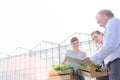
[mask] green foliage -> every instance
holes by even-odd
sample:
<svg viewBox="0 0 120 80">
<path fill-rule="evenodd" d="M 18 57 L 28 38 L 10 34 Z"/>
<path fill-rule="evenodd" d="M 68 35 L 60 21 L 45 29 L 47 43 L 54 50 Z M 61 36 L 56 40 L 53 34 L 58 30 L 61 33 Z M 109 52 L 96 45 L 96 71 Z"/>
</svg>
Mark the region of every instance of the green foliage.
<svg viewBox="0 0 120 80">
<path fill-rule="evenodd" d="M 88 65 L 90 64 L 85 64 L 81 63 L 80 66 L 86 68 L 87 66 L 96 67 L 94 68 L 98 68 L 101 67 L 97 64 L 92 64 Z"/>
<path fill-rule="evenodd" d="M 65 71 L 63 70 L 73 69 L 73 67 L 71 67 L 71 66 L 66 64 L 64 65 L 65 64 L 61 64 L 53 67 L 56 71 Z"/>
<path fill-rule="evenodd" d="M 87 67 L 87 65 L 82 63 L 80 63 L 80 67 Z"/>
<path fill-rule="evenodd" d="M 93 67 L 99 68 L 101 66 L 97 64 L 91 64 L 92 68 Z"/>
</svg>

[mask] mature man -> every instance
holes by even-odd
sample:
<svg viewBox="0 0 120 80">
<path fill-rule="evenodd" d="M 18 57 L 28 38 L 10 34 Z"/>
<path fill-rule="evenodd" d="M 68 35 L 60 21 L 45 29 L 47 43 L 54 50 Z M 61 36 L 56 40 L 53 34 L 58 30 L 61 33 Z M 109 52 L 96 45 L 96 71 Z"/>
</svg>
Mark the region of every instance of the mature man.
<svg viewBox="0 0 120 80">
<path fill-rule="evenodd" d="M 90 57 L 85 58 L 83 61 L 89 64 L 94 63 L 100 63 L 104 60 L 105 63 L 108 67 L 109 65 L 110 70 L 109 75 L 109 80 L 120 80 L 120 20 L 114 17 L 114 14 L 109 10 L 104 9 L 106 10 L 101 10 L 97 13 L 96 18 L 96 19 L 98 23 L 101 27 L 105 28 L 104 34 L 103 45 L 100 51 L 92 56 Z"/>
</svg>

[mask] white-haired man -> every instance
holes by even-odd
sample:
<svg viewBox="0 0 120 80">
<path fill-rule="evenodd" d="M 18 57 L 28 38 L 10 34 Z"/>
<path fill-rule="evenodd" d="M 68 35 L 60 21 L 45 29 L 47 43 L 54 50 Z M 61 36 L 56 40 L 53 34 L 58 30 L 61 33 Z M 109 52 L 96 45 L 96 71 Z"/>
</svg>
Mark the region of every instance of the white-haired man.
<svg viewBox="0 0 120 80">
<path fill-rule="evenodd" d="M 109 10 L 103 9 L 105 10 L 101 10 L 97 13 L 96 18 L 96 19 L 98 23 L 101 27 L 105 28 L 103 41 L 103 45 L 100 51 L 92 56 L 90 57 L 85 58 L 83 61 L 89 64 L 94 63 L 100 63 L 104 60 L 105 60 L 105 64 L 108 65 L 109 69 L 110 67 L 109 76 L 109 80 L 120 80 L 120 20 L 114 17 L 114 14 Z"/>
</svg>

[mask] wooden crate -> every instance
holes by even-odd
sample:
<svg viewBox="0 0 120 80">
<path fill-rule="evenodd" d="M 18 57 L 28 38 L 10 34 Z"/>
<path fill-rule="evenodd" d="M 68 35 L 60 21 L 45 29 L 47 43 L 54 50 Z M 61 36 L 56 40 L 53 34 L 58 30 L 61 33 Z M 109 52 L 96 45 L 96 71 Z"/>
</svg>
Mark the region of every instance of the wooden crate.
<svg viewBox="0 0 120 80">
<path fill-rule="evenodd" d="M 93 78 L 94 77 L 107 76 L 108 74 L 106 69 L 104 72 L 96 72 L 96 67 L 85 63 L 81 60 L 79 59 L 67 56 L 67 60 L 78 63 L 79 64 L 84 64 L 88 66 L 84 67 L 80 67 L 81 73 L 83 75 L 88 76 Z"/>
<path fill-rule="evenodd" d="M 73 71 L 74 70 L 68 69 L 70 70 L 60 71 L 56 71 L 53 69 L 52 69 L 49 74 L 49 80 L 76 80 L 76 77 L 72 75 Z"/>
<path fill-rule="evenodd" d="M 83 67 L 79 68 L 81 69 L 81 72 L 79 72 L 83 75 L 88 76 L 92 78 L 94 77 L 107 76 L 108 75 L 107 68 L 105 71 L 101 72 L 96 72 L 96 67 L 92 66 L 88 66 L 84 68 Z"/>
</svg>

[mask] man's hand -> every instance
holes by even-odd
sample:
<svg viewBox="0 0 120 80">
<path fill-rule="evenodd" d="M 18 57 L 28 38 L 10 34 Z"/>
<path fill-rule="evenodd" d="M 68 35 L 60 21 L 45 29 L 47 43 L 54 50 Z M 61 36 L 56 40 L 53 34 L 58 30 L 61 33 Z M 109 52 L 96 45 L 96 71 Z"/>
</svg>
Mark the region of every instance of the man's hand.
<svg viewBox="0 0 120 80">
<path fill-rule="evenodd" d="M 82 60 L 82 61 L 88 64 L 92 64 L 92 61 L 88 58 L 90 57 L 87 57 Z"/>
</svg>

